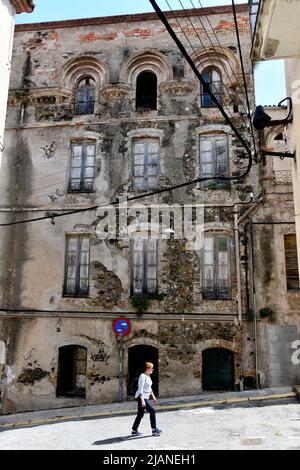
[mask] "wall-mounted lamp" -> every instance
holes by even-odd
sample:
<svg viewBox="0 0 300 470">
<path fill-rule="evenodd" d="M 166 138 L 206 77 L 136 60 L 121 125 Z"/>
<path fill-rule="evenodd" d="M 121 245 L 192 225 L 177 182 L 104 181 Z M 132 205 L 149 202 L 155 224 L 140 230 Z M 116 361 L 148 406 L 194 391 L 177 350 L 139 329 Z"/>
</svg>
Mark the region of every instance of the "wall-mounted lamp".
<svg viewBox="0 0 300 470">
<path fill-rule="evenodd" d="M 290 97 L 287 97 L 278 104 L 279 108 L 285 101 L 289 101 L 290 108 L 288 115 L 285 119 L 279 120 L 273 120 L 269 115 L 264 112 L 264 106 L 257 106 L 254 115 L 253 120 L 253 124 L 256 130 L 262 131 L 266 128 L 271 127 L 275 127 L 275 126 L 291 124 L 293 122 L 293 118 L 291 116 L 293 111 L 292 100 Z M 275 156 L 283 158 L 295 158 L 295 153 L 283 152 L 272 152 L 264 150 L 261 153 L 265 156 Z"/>
</svg>

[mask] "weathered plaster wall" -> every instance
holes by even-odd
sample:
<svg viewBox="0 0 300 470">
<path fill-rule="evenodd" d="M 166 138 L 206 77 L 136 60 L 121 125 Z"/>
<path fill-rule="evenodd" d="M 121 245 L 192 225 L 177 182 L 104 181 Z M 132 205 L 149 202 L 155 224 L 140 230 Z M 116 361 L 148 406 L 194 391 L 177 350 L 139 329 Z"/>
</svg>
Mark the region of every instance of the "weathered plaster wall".
<svg viewBox="0 0 300 470">
<path fill-rule="evenodd" d="M 13 362 L 6 366 L 4 377 L 4 391 L 2 399 L 2 413 L 10 413 L 21 411 L 65 407 L 86 404 L 107 403 L 118 401 L 119 379 L 119 348 L 117 339 L 113 333 L 110 320 L 88 319 L 90 320 L 60 318 L 20 319 L 10 319 L 19 333 L 17 348 L 11 344 L 9 348 L 14 356 Z M 139 344 L 150 345 L 159 349 L 159 382 L 160 396 L 173 396 L 175 387 L 178 395 L 199 394 L 202 389 L 202 350 L 214 347 L 223 347 L 235 352 L 235 373 L 238 378 L 241 373 L 241 327 L 236 323 L 203 323 L 187 321 L 176 322 L 168 321 L 149 321 L 141 319 L 132 322 L 132 331 L 125 339 L 125 356 L 123 376 L 123 390 L 126 390 L 128 375 L 128 348 Z M 58 348 L 69 344 L 76 344 L 87 348 L 86 398 L 56 398 L 56 390 L 58 355 Z"/>
<path fill-rule="evenodd" d="M 130 298 L 130 245 L 127 241 L 109 242 L 99 240 L 94 234 L 98 219 L 95 210 L 8 228 L 0 241 L 2 258 L 1 287 L 3 305 L 11 310 L 1 335 L 8 345 L 3 404 L 4 412 L 116 401 L 118 397 L 118 354 L 117 343 L 111 329 L 113 318 L 125 313 L 134 324 L 130 337 L 126 337 L 125 378 L 129 346 L 137 344 L 151 344 L 159 349 L 160 396 L 171 396 L 176 385 L 177 393 L 185 395 L 201 392 L 202 352 L 206 349 L 220 347 L 235 353 L 235 386 L 248 371 L 253 375 L 253 347 L 242 349 L 246 339 L 242 326 L 237 324 L 237 282 L 233 222 L 233 203 L 248 201 L 250 192 L 259 195 L 258 167 L 253 167 L 250 175 L 243 181 L 235 182 L 223 189 L 188 187 L 153 197 L 145 203 L 205 203 L 205 221 L 208 230 L 229 235 L 231 252 L 231 298 L 227 300 L 202 300 L 200 254 L 187 251 L 183 240 L 160 241 L 158 264 L 160 298 L 151 300 L 149 310 L 141 316 L 137 315 Z M 87 23 L 18 27 L 15 42 L 7 131 L 7 142 L 0 185 L 3 192 L 1 221 L 12 221 L 95 205 L 105 204 L 126 193 L 133 197 L 131 160 L 132 138 L 156 135 L 161 141 L 161 171 L 159 189 L 199 177 L 199 133 L 212 131 L 227 132 L 229 137 L 230 173 L 236 176 L 247 167 L 247 160 L 230 129 L 226 127 L 215 109 L 201 109 L 199 84 L 157 19 L 152 18 L 140 23 L 131 19 L 115 23 Z M 65 234 L 86 233 L 91 235 L 90 272 L 90 297 L 84 299 L 63 297 Z M 78 344 L 88 348 L 87 399 L 55 398 L 58 347 L 68 344 Z M 83 139 L 93 140 L 96 145 L 96 174 L 94 192 L 83 194 L 68 193 L 71 142 Z M 227 85 L 240 90 L 241 72 L 238 68 L 236 40 L 232 17 L 225 8 L 223 13 L 213 13 L 211 21 L 223 46 L 222 51 L 237 75 L 223 76 Z M 149 68 L 157 73 L 159 87 L 157 111 L 140 113 L 135 111 L 135 83 L 137 71 Z M 74 116 L 74 89 L 79 75 L 88 72 L 96 79 L 96 106 L 94 115 Z M 240 9 L 239 18 L 244 56 L 248 57 L 250 38 L 247 14 Z M 242 270 L 242 310 L 248 308 L 244 266 Z M 253 85 L 251 64 L 247 59 L 245 65 L 250 89 Z M 199 43 L 186 23 L 184 27 L 198 50 Z M 179 78 L 173 70 L 185 69 L 185 78 Z M 226 109 L 233 113 L 232 103 L 226 94 Z M 203 49 L 194 56 L 198 64 L 203 60 Z M 233 119 L 240 126 L 240 114 L 233 114 Z M 206 44 L 207 38 L 199 26 L 199 32 Z"/>
</svg>

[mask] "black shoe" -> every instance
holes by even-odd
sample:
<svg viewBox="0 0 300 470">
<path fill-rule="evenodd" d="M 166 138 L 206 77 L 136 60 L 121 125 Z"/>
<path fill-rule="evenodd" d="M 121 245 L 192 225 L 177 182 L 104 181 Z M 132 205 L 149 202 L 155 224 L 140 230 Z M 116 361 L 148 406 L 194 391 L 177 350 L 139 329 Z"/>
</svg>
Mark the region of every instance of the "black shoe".
<svg viewBox="0 0 300 470">
<path fill-rule="evenodd" d="M 132 430 L 132 431 L 131 435 L 134 436 L 138 437 L 143 435 L 143 433 L 138 431 Z"/>
<path fill-rule="evenodd" d="M 157 428 L 154 430 L 152 430 L 152 435 L 155 436 L 160 436 L 160 435 L 162 431 L 163 430 L 161 430 Z"/>
</svg>

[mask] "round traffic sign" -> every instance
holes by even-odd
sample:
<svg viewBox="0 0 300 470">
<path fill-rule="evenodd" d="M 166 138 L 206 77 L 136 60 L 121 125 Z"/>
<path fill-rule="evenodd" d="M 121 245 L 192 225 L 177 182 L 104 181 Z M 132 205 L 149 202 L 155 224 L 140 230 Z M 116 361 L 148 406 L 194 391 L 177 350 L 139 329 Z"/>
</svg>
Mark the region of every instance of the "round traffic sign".
<svg viewBox="0 0 300 470">
<path fill-rule="evenodd" d="M 124 336 L 130 333 L 131 326 L 129 320 L 125 318 L 118 318 L 114 320 L 113 325 L 113 329 L 116 334 L 122 336 Z"/>
</svg>

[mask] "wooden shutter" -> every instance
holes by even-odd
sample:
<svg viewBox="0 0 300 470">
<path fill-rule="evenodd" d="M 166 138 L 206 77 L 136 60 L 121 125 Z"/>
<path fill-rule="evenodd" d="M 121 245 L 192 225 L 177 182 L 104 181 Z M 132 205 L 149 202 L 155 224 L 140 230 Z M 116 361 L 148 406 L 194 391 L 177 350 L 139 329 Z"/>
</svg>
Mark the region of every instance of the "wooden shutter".
<svg viewBox="0 0 300 470">
<path fill-rule="evenodd" d="M 287 289 L 289 290 L 299 290 L 299 272 L 298 268 L 297 245 L 296 234 L 288 234 L 290 235 L 285 235 L 284 239 L 285 247 L 285 253 L 286 269 Z"/>
</svg>

